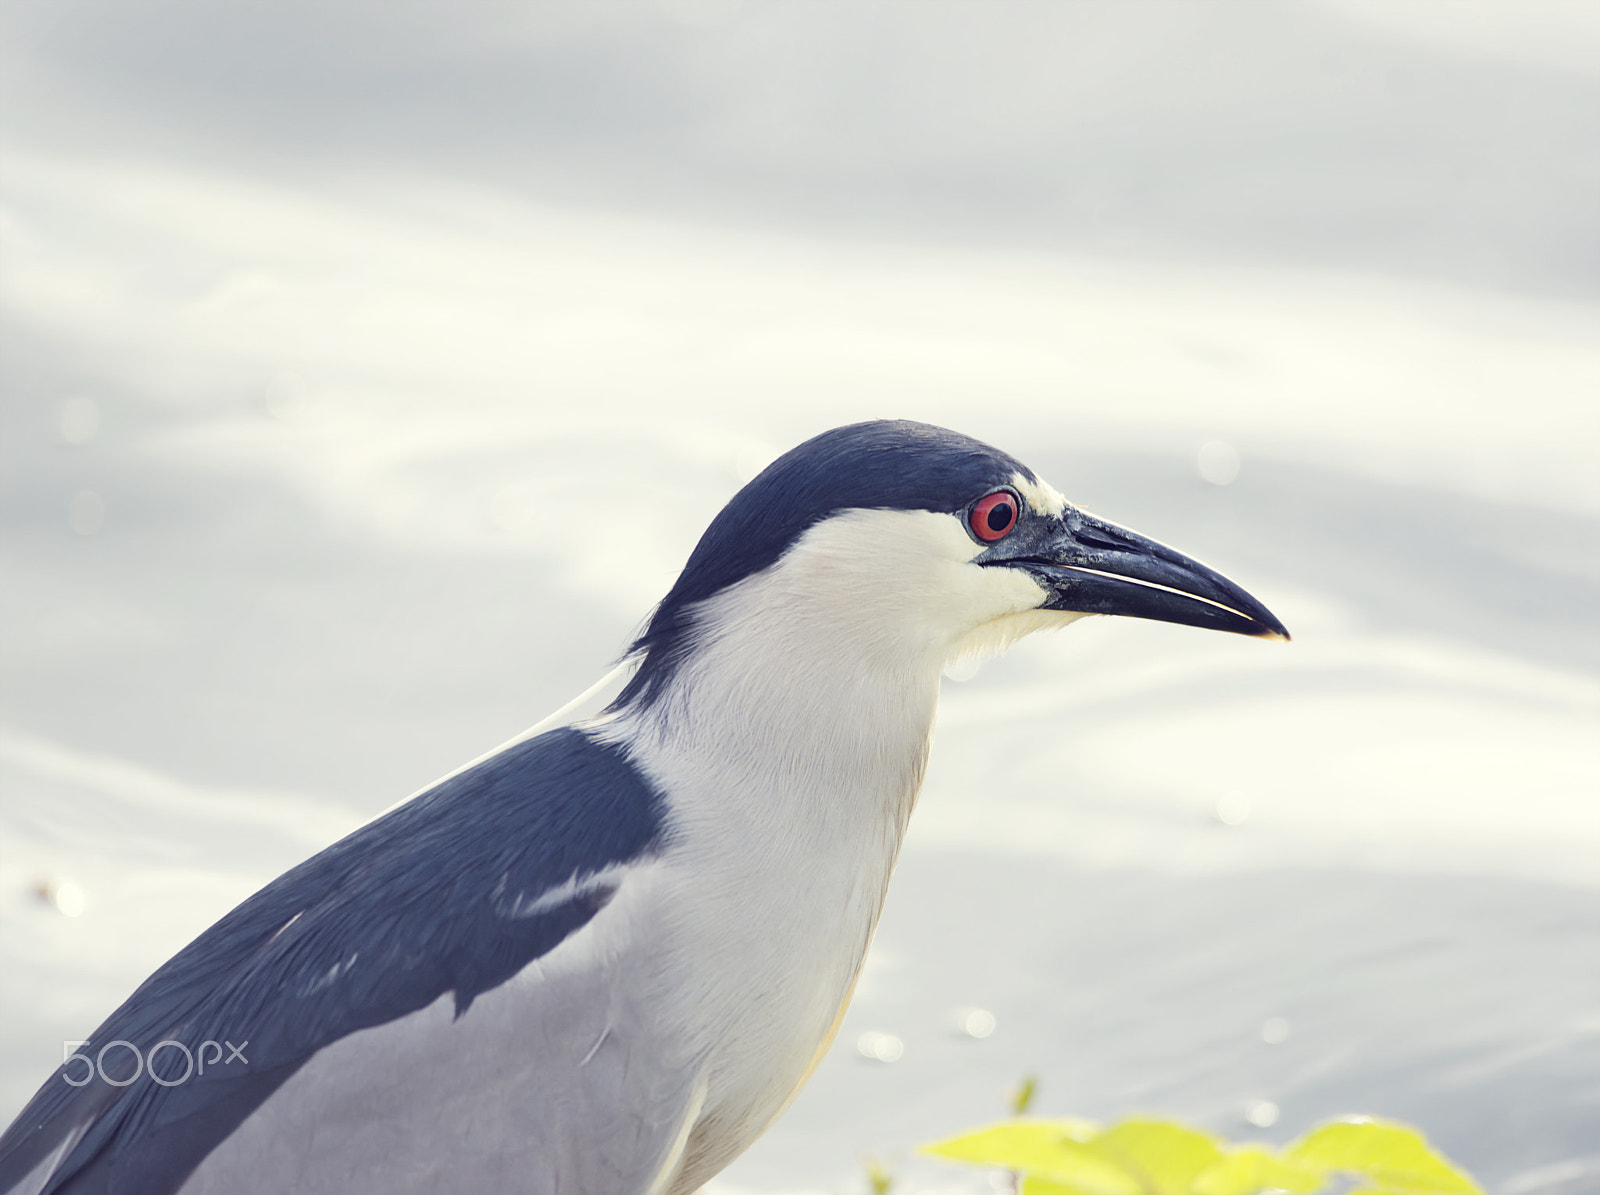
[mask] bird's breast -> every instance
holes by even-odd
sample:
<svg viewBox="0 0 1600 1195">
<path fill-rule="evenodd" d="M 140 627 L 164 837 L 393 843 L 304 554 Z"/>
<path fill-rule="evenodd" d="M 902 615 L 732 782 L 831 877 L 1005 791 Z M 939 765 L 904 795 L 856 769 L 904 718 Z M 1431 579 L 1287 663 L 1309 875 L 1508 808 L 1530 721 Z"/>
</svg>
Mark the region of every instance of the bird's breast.
<svg viewBox="0 0 1600 1195">
<path fill-rule="evenodd" d="M 673 1030 L 694 1043 L 705 1068 L 708 1095 L 685 1160 L 685 1176 L 713 1173 L 752 1142 L 786 1107 L 822 1056 L 839 1026 L 875 929 L 904 828 L 899 800 L 881 792 L 742 791 L 737 798 L 678 783 L 672 792 L 664 865 L 663 922 L 668 928 L 666 988 L 680 1022 Z M 895 782 L 914 789 L 918 768 Z"/>
<path fill-rule="evenodd" d="M 869 946 L 893 861 L 893 848 L 887 846 L 852 867 L 798 853 L 786 862 L 768 859 L 758 866 L 727 868 L 715 887 L 704 887 L 702 869 L 689 867 L 673 911 L 675 989 L 692 993 L 683 1029 L 704 1060 L 708 1095 L 686 1159 L 690 1168 L 712 1174 L 764 1131 L 796 1095 L 836 1034 Z"/>
</svg>

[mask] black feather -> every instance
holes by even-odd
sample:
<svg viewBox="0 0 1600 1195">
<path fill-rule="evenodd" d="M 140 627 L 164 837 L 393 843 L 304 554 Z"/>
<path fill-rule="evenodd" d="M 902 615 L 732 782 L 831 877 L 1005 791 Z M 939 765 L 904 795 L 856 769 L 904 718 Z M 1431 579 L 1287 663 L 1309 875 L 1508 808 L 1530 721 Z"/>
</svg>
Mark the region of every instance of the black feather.
<svg viewBox="0 0 1600 1195">
<path fill-rule="evenodd" d="M 274 881 L 233 910 L 157 971 L 97 1031 L 80 1052 L 93 1059 L 108 1042 L 129 1041 L 146 1057 L 157 1042 L 176 1041 L 195 1051 L 203 1041 L 249 1043 L 245 1063 L 214 1064 L 181 1084 L 163 1086 L 146 1073 L 123 1088 L 95 1079 L 78 1088 L 65 1081 L 82 1077 L 82 1062 L 54 1074 L 0 1139 L 0 1191 L 13 1187 L 81 1125 L 88 1131 L 61 1162 L 43 1192 L 157 1195 L 176 1190 L 200 1162 L 318 1050 L 346 1035 L 405 1016 L 453 993 L 457 1015 L 588 922 L 614 895 L 615 885 L 582 885 L 571 898 L 529 916 L 527 906 L 560 885 L 655 853 L 663 832 L 662 799 L 620 751 L 570 728 L 548 732 L 493 756 L 360 829 Z M 170 1046 L 157 1055 L 163 1080 L 184 1074 L 184 1055 Z M 132 1073 L 133 1054 L 119 1046 L 105 1056 L 113 1079 Z"/>
</svg>

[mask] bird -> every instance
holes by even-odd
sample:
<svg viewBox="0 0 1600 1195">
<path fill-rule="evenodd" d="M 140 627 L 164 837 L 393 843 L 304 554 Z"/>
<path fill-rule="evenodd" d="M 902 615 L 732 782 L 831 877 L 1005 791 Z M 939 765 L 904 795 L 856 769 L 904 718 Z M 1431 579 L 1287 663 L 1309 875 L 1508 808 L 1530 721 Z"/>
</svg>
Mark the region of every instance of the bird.
<svg viewBox="0 0 1600 1195">
<path fill-rule="evenodd" d="M 952 661 L 995 653 L 1027 634 L 1095 615 L 1125 615 L 1278 640 L 1289 633 L 1260 601 L 1210 567 L 1074 505 L 1017 459 L 966 435 L 920 422 L 878 420 L 826 430 L 774 460 L 718 512 L 624 656 L 625 684 L 599 714 L 527 733 L 397 805 L 263 887 L 157 969 L 50 1078 L 0 1139 L 0 1190 L 27 1195 L 402 1192 L 687 1195 L 727 1166 L 781 1115 L 830 1047 L 867 953 L 928 760 L 942 673 Z M 610 489 L 608 517 L 624 517 L 638 495 Z"/>
</svg>

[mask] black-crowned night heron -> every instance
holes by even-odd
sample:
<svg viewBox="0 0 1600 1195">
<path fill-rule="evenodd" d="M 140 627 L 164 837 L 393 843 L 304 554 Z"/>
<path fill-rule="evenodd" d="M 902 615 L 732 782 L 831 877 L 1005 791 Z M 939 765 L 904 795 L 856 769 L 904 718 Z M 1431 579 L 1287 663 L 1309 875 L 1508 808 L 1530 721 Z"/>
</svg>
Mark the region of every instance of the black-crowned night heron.
<svg viewBox="0 0 1600 1195">
<path fill-rule="evenodd" d="M 1124 614 L 1271 638 L 1287 633 L 1261 603 L 1206 566 L 1072 506 L 1016 459 L 956 433 L 913 422 L 871 422 L 832 430 L 794 448 L 742 489 L 714 520 L 629 654 L 635 668 L 615 702 L 599 716 L 521 738 L 386 813 L 263 888 L 158 970 L 43 1087 L 0 1141 L 0 1188 L 28 1193 L 529 1192 L 600 1195 L 692 1192 L 748 1147 L 792 1099 L 833 1040 L 868 947 L 927 759 L 942 670 L 951 661 L 1090 614 Z"/>
</svg>

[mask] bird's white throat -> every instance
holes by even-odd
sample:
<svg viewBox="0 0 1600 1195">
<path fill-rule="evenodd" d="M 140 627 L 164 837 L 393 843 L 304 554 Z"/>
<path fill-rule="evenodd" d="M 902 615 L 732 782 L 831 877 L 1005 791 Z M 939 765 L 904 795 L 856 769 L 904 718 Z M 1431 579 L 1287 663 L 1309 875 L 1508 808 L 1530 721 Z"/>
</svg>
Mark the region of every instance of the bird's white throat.
<svg viewBox="0 0 1600 1195">
<path fill-rule="evenodd" d="M 924 511 L 853 510 L 816 524 L 774 565 L 711 597 L 696 612 L 693 645 L 654 703 L 596 723 L 605 737 L 626 743 L 638 762 L 676 793 L 704 793 L 717 803 L 705 813 L 724 823 L 730 816 L 791 821 L 787 833 L 809 836 L 886 820 L 898 841 L 920 783 L 936 709 L 940 674 L 951 657 L 996 649 L 1037 626 L 1059 624 L 1063 617 L 1035 610 L 1044 594 L 1035 582 L 1015 569 L 982 569 L 971 562 L 980 550 L 953 515 Z"/>
</svg>

